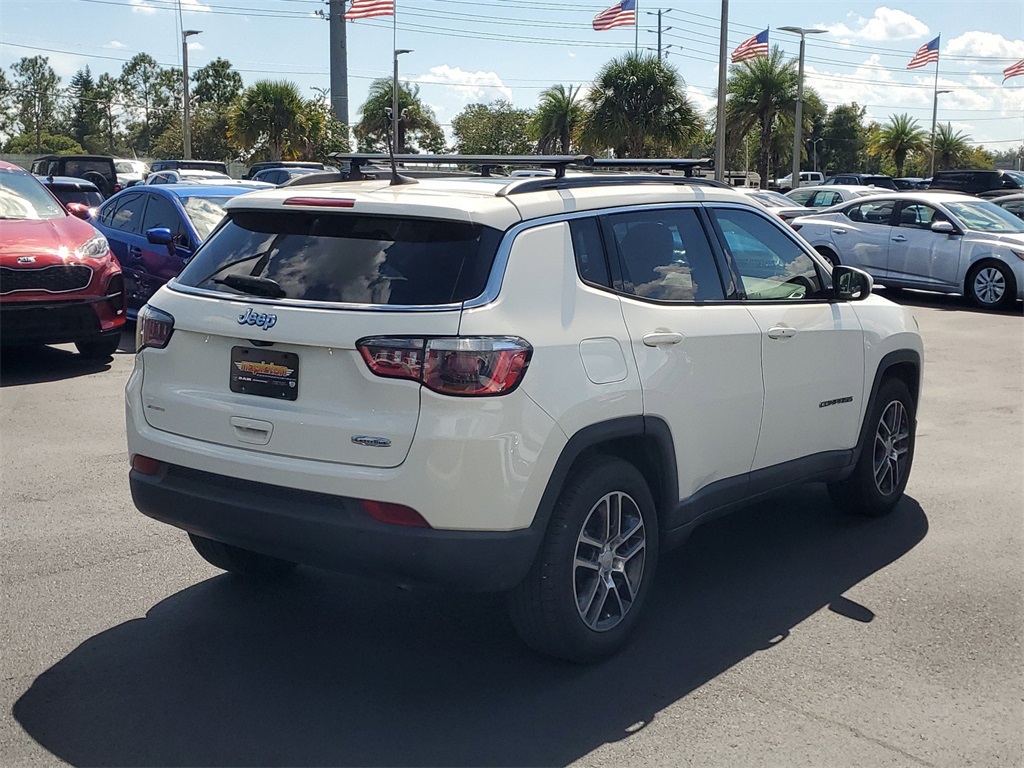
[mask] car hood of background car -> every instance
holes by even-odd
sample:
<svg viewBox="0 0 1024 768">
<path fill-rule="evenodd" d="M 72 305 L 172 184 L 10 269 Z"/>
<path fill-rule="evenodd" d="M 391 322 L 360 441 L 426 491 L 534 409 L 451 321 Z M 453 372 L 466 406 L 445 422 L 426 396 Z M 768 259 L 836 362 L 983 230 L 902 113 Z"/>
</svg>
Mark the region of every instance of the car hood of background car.
<svg viewBox="0 0 1024 768">
<path fill-rule="evenodd" d="M 18 220 L 0 219 L 0 265 L 11 267 L 37 268 L 60 263 L 76 263 L 80 261 L 74 250 L 99 233 L 88 223 L 70 215 L 51 219 Z M 32 262 L 18 264 L 18 257 L 35 256 Z"/>
</svg>

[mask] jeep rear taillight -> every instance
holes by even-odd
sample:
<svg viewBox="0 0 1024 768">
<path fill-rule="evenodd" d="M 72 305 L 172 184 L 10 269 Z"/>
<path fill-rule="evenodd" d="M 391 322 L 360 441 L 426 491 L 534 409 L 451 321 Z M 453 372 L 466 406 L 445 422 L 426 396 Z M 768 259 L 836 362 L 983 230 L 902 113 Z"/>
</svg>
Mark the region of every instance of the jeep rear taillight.
<svg viewBox="0 0 1024 768">
<path fill-rule="evenodd" d="M 136 342 L 136 352 L 148 347 L 159 349 L 165 348 L 171 336 L 174 326 L 174 318 L 169 314 L 147 304 L 139 311 L 137 319 Z"/>
<path fill-rule="evenodd" d="M 439 393 L 458 396 L 495 396 L 509 393 L 519 385 L 529 364 L 533 348 L 520 337 L 443 337 L 439 338 L 381 337 L 363 339 L 356 344 L 370 371 L 379 376 L 417 381 Z"/>
</svg>

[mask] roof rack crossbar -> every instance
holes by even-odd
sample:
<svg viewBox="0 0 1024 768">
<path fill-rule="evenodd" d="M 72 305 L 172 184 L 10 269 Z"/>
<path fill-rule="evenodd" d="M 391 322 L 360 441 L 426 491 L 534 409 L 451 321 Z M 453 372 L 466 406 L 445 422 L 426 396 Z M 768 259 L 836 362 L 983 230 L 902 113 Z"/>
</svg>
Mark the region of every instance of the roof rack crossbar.
<svg viewBox="0 0 1024 768">
<path fill-rule="evenodd" d="M 643 175 L 611 175 L 592 174 L 558 178 L 546 177 L 530 178 L 514 181 L 497 192 L 497 196 L 504 197 L 509 195 L 540 191 L 546 191 L 603 186 L 620 186 L 646 184 L 701 186 L 730 189 L 729 185 L 715 180 L 684 176 L 669 176 L 657 174 Z"/>
<path fill-rule="evenodd" d="M 481 176 L 490 176 L 494 169 L 500 167 L 537 167 L 554 169 L 556 178 L 564 177 L 566 168 L 570 166 L 579 167 L 591 167 L 595 161 L 591 155 L 469 155 L 447 154 L 399 154 L 394 156 L 395 162 L 403 165 L 416 164 L 459 165 L 480 167 Z M 331 160 L 351 163 L 350 178 L 361 178 L 360 169 L 363 165 L 390 162 L 390 156 L 385 154 L 365 153 L 338 153 L 330 155 Z"/>
</svg>

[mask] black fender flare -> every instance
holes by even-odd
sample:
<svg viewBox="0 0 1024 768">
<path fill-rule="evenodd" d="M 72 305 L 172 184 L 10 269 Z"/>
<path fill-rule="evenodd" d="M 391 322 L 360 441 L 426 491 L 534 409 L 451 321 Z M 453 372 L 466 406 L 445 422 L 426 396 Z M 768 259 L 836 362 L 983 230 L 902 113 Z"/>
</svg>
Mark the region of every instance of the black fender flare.
<svg viewBox="0 0 1024 768">
<path fill-rule="evenodd" d="M 910 364 L 914 368 L 916 375 L 916 388 L 909 385 L 915 404 L 915 432 L 916 430 L 916 407 L 919 403 L 922 383 L 921 378 L 921 359 L 919 353 L 912 349 L 902 349 L 890 352 L 883 356 L 876 369 L 869 396 L 866 402 L 859 438 L 854 450 L 849 472 L 857 465 L 862 451 L 870 438 L 871 426 L 869 422 L 869 416 L 873 410 L 879 389 L 888 372 L 897 365 Z"/>
</svg>

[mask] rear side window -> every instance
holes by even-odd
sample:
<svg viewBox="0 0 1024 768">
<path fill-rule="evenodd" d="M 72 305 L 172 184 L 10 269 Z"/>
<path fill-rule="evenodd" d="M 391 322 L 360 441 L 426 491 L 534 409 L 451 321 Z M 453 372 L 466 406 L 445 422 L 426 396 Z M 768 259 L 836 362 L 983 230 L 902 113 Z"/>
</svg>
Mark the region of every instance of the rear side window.
<svg viewBox="0 0 1024 768">
<path fill-rule="evenodd" d="M 569 222 L 570 229 L 577 266 L 580 277 L 586 282 L 604 287 L 611 287 L 611 281 L 607 262 L 597 220 L 593 218 L 586 219 L 576 219 Z"/>
<path fill-rule="evenodd" d="M 236 211 L 196 254 L 178 278 L 181 284 L 237 295 L 242 293 L 221 283 L 228 274 L 271 279 L 281 287 L 286 299 L 362 304 L 419 306 L 448 304 L 473 299 L 483 292 L 502 233 L 492 228 L 456 221 L 329 213 L 254 211 Z"/>
</svg>

